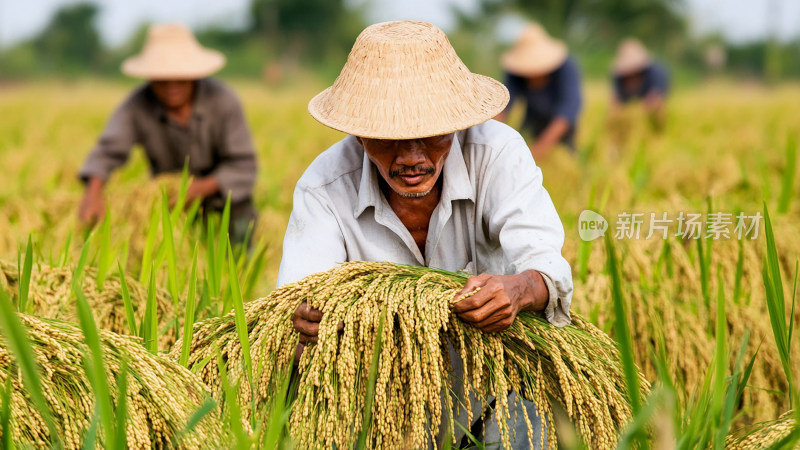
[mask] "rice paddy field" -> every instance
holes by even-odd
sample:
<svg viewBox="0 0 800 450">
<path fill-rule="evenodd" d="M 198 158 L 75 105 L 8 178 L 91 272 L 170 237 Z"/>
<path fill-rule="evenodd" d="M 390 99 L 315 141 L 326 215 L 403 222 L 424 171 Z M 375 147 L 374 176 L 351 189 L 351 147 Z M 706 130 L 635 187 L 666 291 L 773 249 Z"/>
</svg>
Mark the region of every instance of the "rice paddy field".
<svg viewBox="0 0 800 450">
<path fill-rule="evenodd" d="M 254 195 L 260 214 L 251 251 L 229 246 L 223 232 L 226 216 L 197 221 L 197 207 L 170 208 L 187 184 L 180 174 L 152 181 L 140 150 L 106 187 L 109 215 L 91 231 L 76 221 L 83 189 L 75 175 L 109 115 L 134 85 L 88 80 L 66 84 L 50 82 L 0 86 L 0 387 L 0 440 L 8 447 L 130 448 L 330 448 L 423 448 L 456 405 L 440 404 L 436 393 L 452 387 L 445 341 L 454 343 L 471 374 L 465 382 L 484 398 L 511 389 L 521 392 L 552 420 L 542 444 L 567 448 L 795 448 L 800 439 L 795 405 L 800 364 L 794 326 L 800 316 L 794 307 L 800 246 L 797 158 L 800 133 L 800 84 L 765 85 L 716 80 L 678 89 L 670 99 L 667 126 L 657 134 L 634 106 L 611 118 L 606 85 L 588 83 L 576 154 L 560 149 L 538 162 L 567 234 L 563 253 L 572 265 L 574 278 L 573 325 L 557 331 L 531 315 L 500 337 L 483 337 L 451 317 L 447 302 L 465 281 L 463 275 L 387 265 L 354 265 L 275 290 L 284 230 L 291 210 L 293 186 L 312 159 L 343 136 L 315 122 L 306 111 L 307 101 L 325 86 L 307 82 L 272 88 L 253 82 L 232 82 L 244 104 L 259 157 L 259 174 Z M 301 301 L 317 302 L 340 315 L 320 325 L 326 340 L 299 361 L 303 377 L 292 377 L 294 337 L 288 319 Z M 580 238 L 584 210 L 592 210 L 608 220 L 605 236 L 588 242 Z M 406 323 L 411 313 L 427 319 Z M 513 406 L 498 404 L 500 415 Z M 456 445 L 445 437 L 442 448 Z"/>
</svg>

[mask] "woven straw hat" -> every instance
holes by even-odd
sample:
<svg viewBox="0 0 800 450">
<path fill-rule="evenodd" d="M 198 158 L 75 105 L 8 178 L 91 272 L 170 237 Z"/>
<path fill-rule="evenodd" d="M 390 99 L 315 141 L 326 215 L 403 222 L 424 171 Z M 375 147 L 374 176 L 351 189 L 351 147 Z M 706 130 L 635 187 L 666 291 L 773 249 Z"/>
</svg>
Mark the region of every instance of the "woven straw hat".
<svg viewBox="0 0 800 450">
<path fill-rule="evenodd" d="M 616 57 L 613 63 L 613 70 L 615 74 L 623 76 L 633 74 L 646 68 L 651 63 L 651 59 L 647 50 L 641 42 L 632 38 L 628 38 L 621 43 L 618 49 Z"/>
<path fill-rule="evenodd" d="M 358 37 L 339 76 L 333 85 L 313 98 L 308 107 L 310 114 L 324 125 L 355 136 L 380 139 L 415 139 L 445 134 L 465 129 L 488 120 L 503 110 L 509 99 L 509 94 L 503 84 L 491 78 L 470 72 L 456 54 L 444 33 L 438 28 L 426 22 L 399 21 L 375 24 L 365 29 Z"/>
<path fill-rule="evenodd" d="M 529 24 L 522 32 L 520 36 L 511 48 L 502 57 L 502 66 L 509 73 L 520 76 L 536 76 L 550 73 L 562 65 L 568 56 L 568 49 L 564 43 L 549 36 L 545 30 L 538 24 Z"/>
<path fill-rule="evenodd" d="M 146 42 L 141 53 L 125 60 L 122 65 L 121 69 L 124 74 L 134 77 L 155 80 L 173 80 L 196 79 L 207 77 L 222 68 L 225 63 L 225 57 L 219 52 L 202 47 L 197 41 L 192 33 L 186 26 L 178 24 L 163 24 L 150 26 Z"/>
</svg>

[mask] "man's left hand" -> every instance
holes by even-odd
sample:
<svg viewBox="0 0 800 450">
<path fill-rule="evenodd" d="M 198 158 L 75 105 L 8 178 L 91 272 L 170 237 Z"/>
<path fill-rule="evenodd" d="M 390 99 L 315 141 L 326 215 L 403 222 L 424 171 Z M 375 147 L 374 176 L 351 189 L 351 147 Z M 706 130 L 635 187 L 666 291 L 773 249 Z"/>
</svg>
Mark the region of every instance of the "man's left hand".
<svg viewBox="0 0 800 450">
<path fill-rule="evenodd" d="M 192 204 L 196 200 L 202 200 L 205 198 L 215 194 L 219 191 L 219 186 L 217 180 L 213 177 L 206 177 L 204 178 L 197 178 L 192 181 L 187 190 L 185 204 L 187 207 Z"/>
<path fill-rule="evenodd" d="M 455 296 L 458 298 L 480 287 L 479 291 L 453 305 L 453 311 L 462 319 L 484 332 L 491 332 L 502 331 L 510 327 L 518 314 L 524 311 L 539 311 L 544 309 L 549 298 L 548 290 L 540 273 L 536 271 L 530 270 L 518 275 L 501 275 L 483 274 L 470 277 L 462 291 Z"/>
</svg>

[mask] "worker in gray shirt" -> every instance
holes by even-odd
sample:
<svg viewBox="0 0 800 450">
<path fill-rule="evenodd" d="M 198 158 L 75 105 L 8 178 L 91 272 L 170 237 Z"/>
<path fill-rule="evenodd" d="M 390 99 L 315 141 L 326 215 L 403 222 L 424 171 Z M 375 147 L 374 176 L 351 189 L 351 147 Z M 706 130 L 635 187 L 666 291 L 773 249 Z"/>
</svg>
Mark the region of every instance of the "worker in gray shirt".
<svg viewBox="0 0 800 450">
<path fill-rule="evenodd" d="M 237 242 L 243 241 L 249 227 L 256 217 L 252 194 L 257 168 L 252 140 L 241 105 L 233 92 L 219 81 L 207 78 L 225 64 L 225 57 L 218 52 L 201 47 L 188 28 L 181 25 L 154 25 L 150 31 L 142 53 L 123 62 L 122 71 L 127 75 L 149 80 L 138 88 L 117 108 L 80 171 L 80 176 L 87 186 L 79 211 L 79 218 L 86 223 L 93 223 L 103 216 L 105 209 L 102 190 L 111 173 L 126 162 L 133 146 L 138 144 L 143 147 L 153 175 L 181 171 L 188 158 L 188 170 L 194 178 L 187 191 L 187 203 L 202 199 L 205 213 L 222 209 L 229 194 L 231 199 L 231 240 Z"/>
</svg>

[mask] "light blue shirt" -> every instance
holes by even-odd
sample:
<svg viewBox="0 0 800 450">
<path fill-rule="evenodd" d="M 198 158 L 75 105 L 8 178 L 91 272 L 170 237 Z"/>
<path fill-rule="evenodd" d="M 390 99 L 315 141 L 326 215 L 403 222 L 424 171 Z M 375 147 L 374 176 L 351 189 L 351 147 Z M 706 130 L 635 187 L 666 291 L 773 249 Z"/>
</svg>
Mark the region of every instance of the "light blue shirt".
<svg viewBox="0 0 800 450">
<path fill-rule="evenodd" d="M 279 286 L 328 269 L 342 262 L 359 260 L 392 262 L 439 268 L 450 271 L 465 270 L 470 273 L 516 274 L 532 269 L 542 274 L 551 295 L 544 314 L 550 322 L 559 326 L 568 325 L 572 290 L 571 268 L 561 254 L 564 237 L 564 229 L 550 197 L 542 183 L 542 172 L 536 165 L 525 142 L 518 132 L 504 124 L 490 120 L 457 133 L 442 170 L 443 184 L 440 201 L 431 218 L 423 257 L 412 236 L 388 204 L 379 187 L 377 171 L 354 136 L 347 136 L 317 157 L 299 180 L 295 189 L 293 208 L 285 236 L 278 280 Z"/>
</svg>

